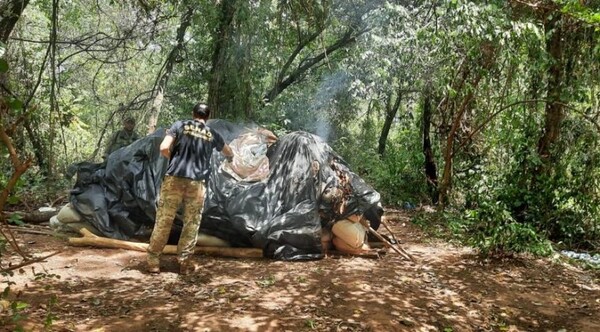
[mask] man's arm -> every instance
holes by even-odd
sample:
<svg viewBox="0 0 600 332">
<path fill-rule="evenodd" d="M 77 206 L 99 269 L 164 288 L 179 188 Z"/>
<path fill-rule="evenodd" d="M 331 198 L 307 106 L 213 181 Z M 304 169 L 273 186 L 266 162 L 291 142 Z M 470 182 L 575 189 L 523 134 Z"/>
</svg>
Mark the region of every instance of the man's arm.
<svg viewBox="0 0 600 332">
<path fill-rule="evenodd" d="M 234 155 L 232 150 L 230 146 L 227 144 L 225 144 L 221 152 L 231 163 L 232 160 Z"/>
<path fill-rule="evenodd" d="M 111 154 L 113 150 L 113 146 L 115 143 L 119 133 L 118 131 L 114 133 L 113 134 L 107 144 L 104 151 L 104 159 L 107 159 L 108 155 L 110 155 L 110 152 Z"/>
<path fill-rule="evenodd" d="M 160 145 L 160 153 L 168 159 L 170 158 L 170 149 L 174 141 L 174 137 L 169 135 L 166 135 Z"/>
<path fill-rule="evenodd" d="M 221 152 L 222 152 L 224 156 L 229 157 L 233 157 L 233 152 L 231 148 L 228 144 L 225 144 Z"/>
</svg>

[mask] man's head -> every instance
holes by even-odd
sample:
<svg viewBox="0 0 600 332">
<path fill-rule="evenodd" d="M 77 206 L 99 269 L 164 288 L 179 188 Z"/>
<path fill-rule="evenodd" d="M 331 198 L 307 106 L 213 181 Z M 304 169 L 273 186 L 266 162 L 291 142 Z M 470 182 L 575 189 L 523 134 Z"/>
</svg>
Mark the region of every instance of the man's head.
<svg viewBox="0 0 600 332">
<path fill-rule="evenodd" d="M 194 106 L 193 111 L 193 117 L 198 119 L 207 120 L 210 115 L 210 111 L 209 106 L 203 103 L 199 103 Z"/>
<path fill-rule="evenodd" d="M 133 131 L 133 130 L 135 127 L 135 119 L 132 117 L 126 117 L 123 121 L 123 126 L 125 130 L 129 131 Z"/>
</svg>

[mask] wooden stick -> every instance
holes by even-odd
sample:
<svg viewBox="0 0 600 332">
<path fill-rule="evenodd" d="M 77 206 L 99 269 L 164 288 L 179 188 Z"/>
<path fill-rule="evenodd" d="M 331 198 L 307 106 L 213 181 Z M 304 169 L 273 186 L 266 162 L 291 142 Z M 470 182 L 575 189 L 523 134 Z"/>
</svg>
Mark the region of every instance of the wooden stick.
<svg viewBox="0 0 600 332">
<path fill-rule="evenodd" d="M 400 247 L 399 246 L 397 247 L 393 245 L 386 239 L 376 231 L 369 225 L 367 220 L 363 217 L 360 219 L 360 223 L 371 233 L 375 236 L 387 246 L 405 258 L 411 260 L 411 261 L 416 263 L 416 261 L 413 257 Z"/>
<path fill-rule="evenodd" d="M 375 248 L 375 249 L 379 248 L 383 248 L 387 246 L 382 242 L 375 242 L 369 241 L 369 243 L 368 243 L 370 248 Z"/>
<path fill-rule="evenodd" d="M 369 226 L 367 226 L 369 231 L 370 232 L 379 239 L 388 247 L 392 249 L 405 258 L 406 258 L 416 263 L 416 261 L 413 256 L 412 256 L 399 246 L 397 247 L 393 245 L 382 236 Z"/>
<path fill-rule="evenodd" d="M 62 251 L 57 251 L 53 253 L 42 257 L 29 259 L 17 265 L 11 266 L 5 269 L 0 270 L 0 272 L 7 272 L 13 270 L 32 264 L 42 261 L 57 254 L 61 252 Z"/>
<path fill-rule="evenodd" d="M 69 194 L 65 194 L 67 195 L 62 195 L 56 198 L 50 205 L 50 206 L 54 206 L 60 201 L 62 201 L 68 198 L 69 196 Z"/>
<path fill-rule="evenodd" d="M 391 229 L 383 217 L 381 218 L 381 222 L 391 235 L 394 240 L 398 245 L 399 243 L 399 242 L 395 236 Z"/>
<path fill-rule="evenodd" d="M 362 253 L 347 253 L 342 251 L 334 250 L 328 250 L 327 254 L 325 255 L 344 256 L 349 256 L 365 258 L 373 259 L 377 259 L 381 258 L 381 255 L 386 253 L 372 250 L 374 251 L 369 251 Z"/>
<path fill-rule="evenodd" d="M 135 242 L 119 240 L 98 236 L 83 228 L 79 232 L 84 236 L 77 238 L 69 237 L 69 244 L 76 246 L 89 246 L 105 248 L 122 249 L 146 252 L 149 245 L 148 243 Z M 223 257 L 250 258 L 262 258 L 263 254 L 262 249 L 254 248 L 215 247 L 206 247 L 196 246 L 195 251 L 196 254 L 204 254 Z M 177 254 L 177 245 L 166 245 L 163 251 L 164 254 Z"/>
<path fill-rule="evenodd" d="M 38 230 L 28 228 L 16 227 L 9 227 L 11 230 L 22 233 L 35 234 L 42 235 L 53 236 L 61 238 L 65 238 L 68 236 L 50 231 Z"/>
</svg>

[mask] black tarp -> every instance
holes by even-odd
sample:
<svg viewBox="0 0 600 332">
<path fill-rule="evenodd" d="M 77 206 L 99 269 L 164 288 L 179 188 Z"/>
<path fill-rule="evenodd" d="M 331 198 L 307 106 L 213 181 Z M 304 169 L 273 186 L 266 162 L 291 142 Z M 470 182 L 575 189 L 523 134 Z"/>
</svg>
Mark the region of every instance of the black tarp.
<svg viewBox="0 0 600 332">
<path fill-rule="evenodd" d="M 265 256 L 285 260 L 317 259 L 322 257 L 321 242 L 321 227 L 331 227 L 330 222 L 352 214 L 365 214 L 376 229 L 382 211 L 378 206 L 380 195 L 349 169 L 342 159 L 320 137 L 304 132 L 294 132 L 283 136 L 267 150 L 270 169 L 269 175 L 263 181 L 255 182 L 238 181 L 221 167 L 224 158 L 216 151 L 211 161 L 213 172 L 207 184 L 207 191 L 200 232 L 224 239 L 234 246 L 262 248 Z M 158 131 L 112 153 L 104 164 L 81 163 L 77 165 L 77 180 L 70 197 L 71 203 L 84 219 L 93 225 L 104 235 L 110 238 L 147 240 L 152 230 L 156 211 L 156 201 L 162 179 L 166 169 L 167 160 L 159 155 L 159 145 L 165 134 L 164 129 Z M 228 143 L 241 133 L 251 129 L 220 120 L 211 120 L 208 125 L 221 133 Z M 172 232 L 170 242 L 175 242 L 181 229 L 181 221 L 178 217 Z M 337 188 L 344 198 L 324 199 L 328 193 Z M 339 212 L 340 203 L 344 206 L 343 212 Z"/>
</svg>

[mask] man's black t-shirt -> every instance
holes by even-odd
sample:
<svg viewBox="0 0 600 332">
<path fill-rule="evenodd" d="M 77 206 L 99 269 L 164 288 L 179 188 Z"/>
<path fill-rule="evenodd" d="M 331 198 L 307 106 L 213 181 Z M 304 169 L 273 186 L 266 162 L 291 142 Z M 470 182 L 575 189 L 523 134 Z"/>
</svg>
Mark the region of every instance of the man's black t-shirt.
<svg viewBox="0 0 600 332">
<path fill-rule="evenodd" d="M 187 120 L 183 121 L 177 121 L 171 128 L 167 130 L 167 134 L 175 138 L 171 153 L 171 158 L 167 170 L 166 175 L 188 178 L 195 180 L 203 180 L 207 179 L 210 172 L 210 161 L 213 149 L 216 148 L 219 152 L 224 148 L 224 141 L 222 136 L 207 126 L 202 121 L 196 120 Z"/>
</svg>

